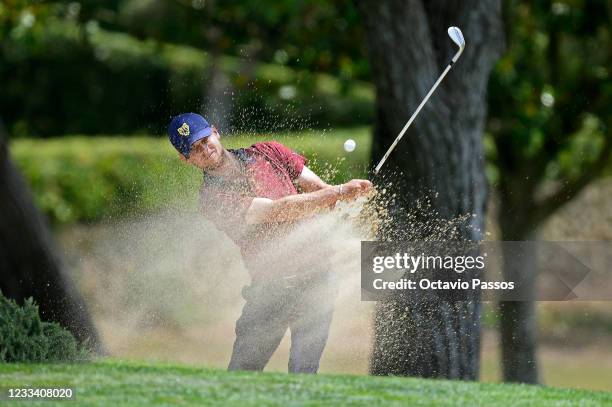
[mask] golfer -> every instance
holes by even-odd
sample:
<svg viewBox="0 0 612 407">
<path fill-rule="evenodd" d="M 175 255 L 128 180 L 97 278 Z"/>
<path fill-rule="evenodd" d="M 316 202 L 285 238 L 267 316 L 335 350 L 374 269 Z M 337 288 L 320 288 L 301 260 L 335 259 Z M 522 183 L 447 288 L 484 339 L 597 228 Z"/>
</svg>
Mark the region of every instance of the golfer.
<svg viewBox="0 0 612 407">
<path fill-rule="evenodd" d="M 308 222 L 308 218 L 330 209 L 340 200 L 352 200 L 369 192 L 373 186 L 366 180 L 353 180 L 341 185 L 329 185 L 323 181 L 305 165 L 305 158 L 275 141 L 257 143 L 247 148 L 225 149 L 221 142 L 221 134 L 201 116 L 193 113 L 185 113 L 172 118 L 168 130 L 170 141 L 179 153 L 180 159 L 203 170 L 204 176 L 200 199 L 202 213 L 219 229 L 224 232 L 238 245 L 251 278 L 251 284 L 243 289 L 242 294 L 246 302 L 235 327 L 236 337 L 228 370 L 263 370 L 280 343 L 287 329 L 292 333 L 288 372 L 316 373 L 327 340 L 338 288 L 329 266 L 329 256 L 321 242 L 295 243 L 289 236 L 301 222 Z"/>
</svg>

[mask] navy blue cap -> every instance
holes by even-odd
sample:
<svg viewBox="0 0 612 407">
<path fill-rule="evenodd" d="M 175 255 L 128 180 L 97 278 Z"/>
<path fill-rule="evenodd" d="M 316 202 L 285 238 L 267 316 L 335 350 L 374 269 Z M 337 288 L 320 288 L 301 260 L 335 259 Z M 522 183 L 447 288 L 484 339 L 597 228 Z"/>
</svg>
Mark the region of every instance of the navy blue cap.
<svg viewBox="0 0 612 407">
<path fill-rule="evenodd" d="M 188 158 L 191 147 L 194 143 L 203 138 L 210 136 L 212 129 L 209 123 L 201 115 L 194 113 L 183 113 L 173 118 L 168 127 L 168 134 L 171 144 L 182 154 Z"/>
</svg>

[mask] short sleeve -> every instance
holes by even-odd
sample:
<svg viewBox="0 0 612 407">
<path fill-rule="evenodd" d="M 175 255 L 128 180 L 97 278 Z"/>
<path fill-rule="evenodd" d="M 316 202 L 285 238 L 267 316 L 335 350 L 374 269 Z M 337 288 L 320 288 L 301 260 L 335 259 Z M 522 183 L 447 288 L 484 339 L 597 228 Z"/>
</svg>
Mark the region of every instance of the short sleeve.
<svg viewBox="0 0 612 407">
<path fill-rule="evenodd" d="M 306 158 L 280 143 L 271 140 L 270 142 L 262 143 L 259 148 L 267 150 L 273 155 L 277 162 L 285 168 L 292 181 L 298 178 L 302 172 L 303 168 L 306 163 Z"/>
</svg>

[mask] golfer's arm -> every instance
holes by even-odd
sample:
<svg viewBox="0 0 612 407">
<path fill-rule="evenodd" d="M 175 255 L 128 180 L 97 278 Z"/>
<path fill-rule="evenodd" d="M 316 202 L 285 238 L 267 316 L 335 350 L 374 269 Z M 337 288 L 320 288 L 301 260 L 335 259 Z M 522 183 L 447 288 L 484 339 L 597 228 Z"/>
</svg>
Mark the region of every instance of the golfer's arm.
<svg viewBox="0 0 612 407">
<path fill-rule="evenodd" d="M 304 192 L 311 192 L 326 188 L 331 186 L 322 180 L 311 170 L 308 167 L 304 166 L 302 171 L 299 177 L 295 181 L 300 190 Z"/>
<path fill-rule="evenodd" d="M 336 202 L 340 197 L 339 187 L 328 186 L 316 191 L 288 196 L 275 200 L 260 197 L 254 198 L 245 215 L 247 224 L 270 223 L 286 222 L 303 218 L 310 216 L 323 209 L 328 208 Z"/>
</svg>

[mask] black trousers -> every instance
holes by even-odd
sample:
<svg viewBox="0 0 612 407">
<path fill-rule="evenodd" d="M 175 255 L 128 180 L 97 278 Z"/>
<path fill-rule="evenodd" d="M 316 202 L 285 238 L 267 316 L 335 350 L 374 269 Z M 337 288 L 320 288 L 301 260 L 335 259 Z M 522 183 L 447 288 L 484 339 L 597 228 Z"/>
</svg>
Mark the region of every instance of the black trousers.
<svg viewBox="0 0 612 407">
<path fill-rule="evenodd" d="M 235 327 L 236 337 L 228 370 L 249 370 L 262 371 L 280 343 L 287 329 L 291 331 L 291 345 L 288 366 L 289 373 L 317 373 L 321 356 L 326 344 L 332 319 L 334 304 L 339 288 L 333 273 L 325 272 L 295 278 L 253 283 L 243 289 L 242 294 L 246 302 Z"/>
</svg>

